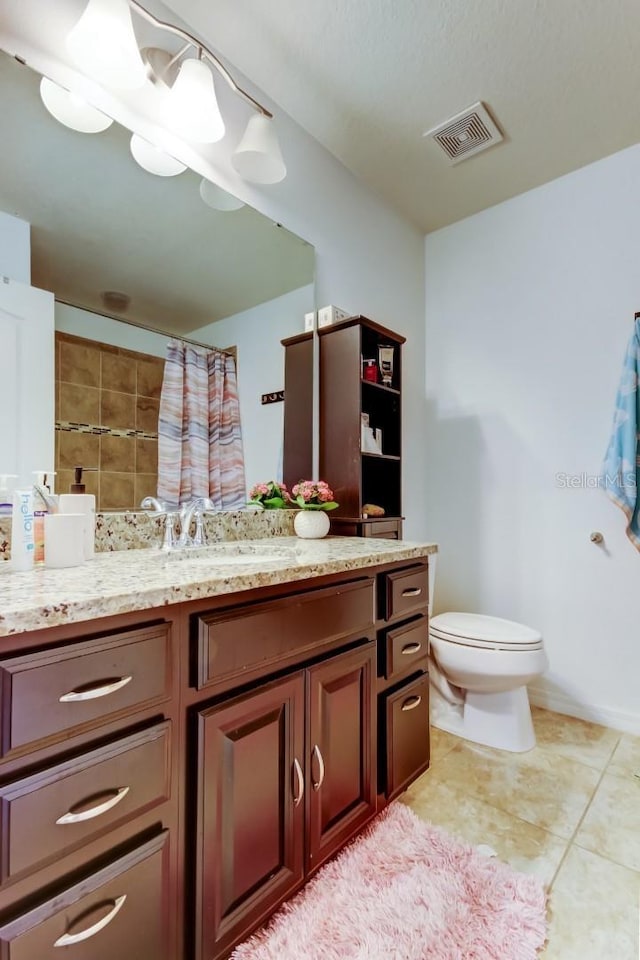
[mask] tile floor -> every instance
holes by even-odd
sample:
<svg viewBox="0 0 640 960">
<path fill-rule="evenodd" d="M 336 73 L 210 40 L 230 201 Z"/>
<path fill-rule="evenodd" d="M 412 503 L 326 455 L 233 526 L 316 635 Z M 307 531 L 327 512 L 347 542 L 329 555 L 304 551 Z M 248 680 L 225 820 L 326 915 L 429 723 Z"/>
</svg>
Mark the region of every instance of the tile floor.
<svg viewBox="0 0 640 960">
<path fill-rule="evenodd" d="M 474 844 L 487 844 L 516 869 L 539 875 L 549 890 L 549 940 L 540 960 L 638 960 L 640 901 L 640 738 L 533 707 L 537 746 L 525 754 L 511 754 L 475 745 L 432 728 L 432 767 L 400 798 L 419 815 Z"/>
</svg>

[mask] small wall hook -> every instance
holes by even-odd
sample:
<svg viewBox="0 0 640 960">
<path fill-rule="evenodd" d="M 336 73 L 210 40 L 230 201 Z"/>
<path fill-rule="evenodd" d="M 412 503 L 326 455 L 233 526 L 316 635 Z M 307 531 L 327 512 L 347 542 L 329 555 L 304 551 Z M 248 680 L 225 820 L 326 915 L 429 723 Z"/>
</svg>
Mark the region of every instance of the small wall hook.
<svg viewBox="0 0 640 960">
<path fill-rule="evenodd" d="M 605 541 L 601 532 L 595 531 L 590 533 L 590 541 L 595 544 L 601 544 Z"/>
</svg>

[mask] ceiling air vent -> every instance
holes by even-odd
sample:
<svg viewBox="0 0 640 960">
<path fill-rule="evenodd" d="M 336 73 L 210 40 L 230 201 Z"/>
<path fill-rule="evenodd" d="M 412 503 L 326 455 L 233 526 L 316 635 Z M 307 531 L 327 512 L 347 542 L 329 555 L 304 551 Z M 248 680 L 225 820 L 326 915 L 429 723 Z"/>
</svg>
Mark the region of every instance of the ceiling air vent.
<svg viewBox="0 0 640 960">
<path fill-rule="evenodd" d="M 477 102 L 443 123 L 425 132 L 422 136 L 433 139 L 445 153 L 451 164 L 455 164 L 496 144 L 505 139 L 486 108 L 481 102 Z"/>
</svg>

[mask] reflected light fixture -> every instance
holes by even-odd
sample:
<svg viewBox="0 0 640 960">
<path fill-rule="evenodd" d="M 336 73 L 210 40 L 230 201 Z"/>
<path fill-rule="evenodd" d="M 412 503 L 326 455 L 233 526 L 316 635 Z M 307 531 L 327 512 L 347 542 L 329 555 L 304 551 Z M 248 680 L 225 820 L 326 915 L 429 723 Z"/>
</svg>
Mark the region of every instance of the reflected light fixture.
<svg viewBox="0 0 640 960">
<path fill-rule="evenodd" d="M 61 123 L 74 130 L 85 133 L 97 133 L 106 130 L 113 122 L 112 118 L 87 103 L 78 96 L 68 91 L 44 76 L 40 84 L 40 96 L 45 106 L 51 115 Z"/>
<path fill-rule="evenodd" d="M 133 134 L 130 141 L 130 149 L 133 157 L 140 167 L 148 172 L 158 176 L 166 177 L 178 175 L 186 170 L 186 165 L 177 160 L 158 147 L 136 134 Z"/>
<path fill-rule="evenodd" d="M 135 37 L 128 0 L 89 0 L 80 19 L 67 36 L 66 44 L 75 64 L 84 72 L 105 86 L 123 90 L 141 88 L 147 79 L 146 72 Z"/>
<path fill-rule="evenodd" d="M 200 184 L 199 192 L 204 203 L 213 209 L 222 212 L 226 212 L 235 211 L 245 206 L 242 201 L 216 184 L 204 178 L 203 178 Z"/>
<path fill-rule="evenodd" d="M 232 160 L 233 167 L 244 179 L 263 184 L 277 183 L 287 174 L 270 111 L 237 83 L 217 56 L 199 40 L 182 28 L 159 19 L 136 0 L 88 0 L 82 15 L 67 37 L 67 47 L 75 63 L 83 73 L 109 88 L 121 90 L 139 88 L 149 81 L 166 91 L 166 126 L 183 140 L 200 144 L 217 142 L 224 136 L 225 126 L 218 104 L 211 70 L 221 76 L 235 94 L 246 102 L 254 111 Z M 133 27 L 132 13 L 159 30 L 179 38 L 184 45 L 175 54 L 152 48 L 139 50 Z M 167 82 L 177 64 L 179 68 L 172 85 Z M 161 54 L 160 58 L 148 55 L 149 52 Z"/>
</svg>

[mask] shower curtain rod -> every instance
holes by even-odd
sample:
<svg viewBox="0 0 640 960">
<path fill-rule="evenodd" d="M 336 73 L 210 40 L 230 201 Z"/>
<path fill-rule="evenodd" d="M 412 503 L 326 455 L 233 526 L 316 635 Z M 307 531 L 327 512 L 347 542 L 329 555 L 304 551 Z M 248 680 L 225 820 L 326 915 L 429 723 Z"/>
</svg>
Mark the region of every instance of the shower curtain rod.
<svg viewBox="0 0 640 960">
<path fill-rule="evenodd" d="M 70 301 L 59 298 L 55 298 L 57 302 L 74 308 L 83 310 L 94 315 L 104 317 L 118 321 L 139 329 L 170 339 L 177 339 L 191 345 L 209 350 L 214 349 L 234 356 L 235 352 L 233 348 L 222 348 L 200 342 L 178 334 L 173 334 L 166 331 L 109 313 L 103 311 L 99 311 Z"/>
</svg>

